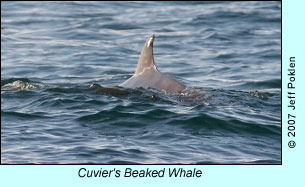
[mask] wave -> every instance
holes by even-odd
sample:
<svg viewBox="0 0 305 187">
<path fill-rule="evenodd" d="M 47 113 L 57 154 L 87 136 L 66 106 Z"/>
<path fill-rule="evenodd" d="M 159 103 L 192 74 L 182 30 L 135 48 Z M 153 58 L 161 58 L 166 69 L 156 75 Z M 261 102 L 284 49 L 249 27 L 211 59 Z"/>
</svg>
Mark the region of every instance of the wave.
<svg viewBox="0 0 305 187">
<path fill-rule="evenodd" d="M 17 80 L 11 83 L 3 84 L 5 85 L 1 86 L 1 90 L 19 91 L 28 90 L 34 90 L 38 88 L 39 86 L 40 85 L 31 83 L 27 82 L 24 82 L 20 80 Z"/>
<path fill-rule="evenodd" d="M 16 81 L 27 82 L 31 82 L 29 79 L 25 78 L 8 78 L 10 79 L 6 79 L 2 80 L 1 78 L 1 86 L 3 86 L 7 84 L 12 83 Z"/>
<path fill-rule="evenodd" d="M 5 118 L 8 117 L 14 118 L 31 119 L 36 119 L 49 118 L 51 117 L 46 116 L 46 113 L 42 112 L 27 113 L 21 112 L 5 111 L 1 111 L 1 117 Z"/>
<path fill-rule="evenodd" d="M 281 79 L 269 79 L 271 80 L 257 81 L 249 81 L 242 84 L 239 86 L 242 87 L 244 89 L 250 88 L 255 89 L 266 89 L 277 88 L 281 88 L 282 83 Z"/>
<path fill-rule="evenodd" d="M 117 126 L 133 127 L 146 126 L 150 124 L 162 124 L 166 126 L 171 126 L 180 127 L 193 133 L 197 134 L 204 133 L 208 133 L 211 131 L 228 132 L 236 134 L 249 134 L 266 136 L 273 135 L 279 135 L 281 131 L 279 126 L 275 124 L 262 124 L 251 122 L 253 123 L 242 121 L 237 119 L 223 118 L 214 117 L 208 114 L 203 113 L 190 115 L 190 114 L 185 115 L 178 112 L 171 111 L 163 109 L 148 109 L 151 107 L 147 105 L 147 110 L 138 111 L 136 105 L 131 105 L 127 106 L 117 106 L 111 109 L 107 110 L 100 111 L 93 114 L 85 115 L 78 118 L 78 122 L 84 123 L 90 126 L 90 124 L 96 126 L 96 124 L 105 124 Z"/>
</svg>

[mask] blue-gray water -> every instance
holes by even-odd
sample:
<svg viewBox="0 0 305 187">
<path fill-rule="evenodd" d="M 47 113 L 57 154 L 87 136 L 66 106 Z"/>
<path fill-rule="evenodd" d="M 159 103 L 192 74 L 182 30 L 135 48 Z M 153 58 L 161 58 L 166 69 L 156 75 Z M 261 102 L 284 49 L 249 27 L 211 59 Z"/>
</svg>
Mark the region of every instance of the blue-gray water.
<svg viewBox="0 0 305 187">
<path fill-rule="evenodd" d="M 78 163 L 121 164 L 128 163 L 153 164 L 162 163 L 238 164 L 259 163 L 276 164 L 281 162 L 281 6 L 279 2 L 88 2 L 1 2 L 1 163 Z M 155 90 L 138 89 L 112 93 L 93 88 L 89 85 L 96 84 L 106 87 L 114 87 L 129 78 L 134 73 L 141 50 L 147 37 L 154 33 L 156 37 L 154 44 L 155 61 L 160 71 L 182 82 L 189 87 L 188 93 L 171 95 Z"/>
</svg>

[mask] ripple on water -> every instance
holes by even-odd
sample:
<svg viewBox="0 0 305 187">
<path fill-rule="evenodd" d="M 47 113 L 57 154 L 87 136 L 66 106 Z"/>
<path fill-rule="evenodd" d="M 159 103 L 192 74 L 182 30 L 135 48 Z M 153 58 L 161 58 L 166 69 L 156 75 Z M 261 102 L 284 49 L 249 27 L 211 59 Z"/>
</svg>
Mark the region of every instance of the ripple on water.
<svg viewBox="0 0 305 187">
<path fill-rule="evenodd" d="M 1 2 L 1 163 L 14 163 L 64 164 L 68 163 L 143 164 L 281 164 L 281 47 L 281 2 L 73 2 Z M 174 77 L 190 88 L 179 94 L 167 94 L 161 91 L 150 89 L 124 89 L 115 87 L 130 77 L 135 71 L 140 53 L 146 38 L 151 34 L 156 34 L 154 45 L 154 59 L 160 71 Z"/>
</svg>

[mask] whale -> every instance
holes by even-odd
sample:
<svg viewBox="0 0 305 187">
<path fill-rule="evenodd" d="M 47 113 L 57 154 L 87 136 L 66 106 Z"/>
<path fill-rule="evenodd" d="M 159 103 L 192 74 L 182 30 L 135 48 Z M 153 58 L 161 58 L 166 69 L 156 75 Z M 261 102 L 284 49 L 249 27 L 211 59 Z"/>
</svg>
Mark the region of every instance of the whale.
<svg viewBox="0 0 305 187">
<path fill-rule="evenodd" d="M 128 88 L 132 88 L 132 89 L 141 87 L 146 89 L 151 88 L 163 91 L 167 93 L 177 93 L 182 91 L 187 88 L 186 87 L 185 85 L 170 77 L 160 72 L 157 67 L 154 60 L 153 49 L 153 43 L 156 35 L 152 35 L 147 38 L 147 39 L 142 50 L 140 55 L 135 73 L 128 79 L 124 82 L 119 85 L 119 87 Z"/>
</svg>

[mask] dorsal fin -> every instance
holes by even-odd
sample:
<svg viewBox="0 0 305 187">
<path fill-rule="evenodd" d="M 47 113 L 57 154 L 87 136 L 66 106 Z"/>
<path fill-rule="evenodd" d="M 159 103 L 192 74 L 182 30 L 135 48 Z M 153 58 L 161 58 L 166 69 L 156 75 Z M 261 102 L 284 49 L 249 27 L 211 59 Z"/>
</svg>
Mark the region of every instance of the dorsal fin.
<svg viewBox="0 0 305 187">
<path fill-rule="evenodd" d="M 136 75 L 141 74 L 145 69 L 149 68 L 153 68 L 157 69 L 155 65 L 153 54 L 153 44 L 155 36 L 153 35 L 151 35 L 146 41 L 146 42 L 142 50 L 141 55 L 138 62 L 137 68 L 135 74 Z"/>
</svg>

